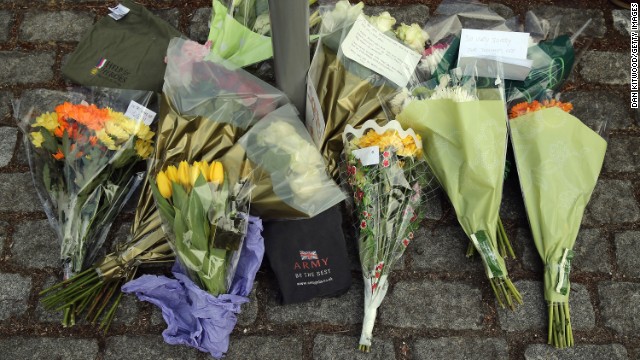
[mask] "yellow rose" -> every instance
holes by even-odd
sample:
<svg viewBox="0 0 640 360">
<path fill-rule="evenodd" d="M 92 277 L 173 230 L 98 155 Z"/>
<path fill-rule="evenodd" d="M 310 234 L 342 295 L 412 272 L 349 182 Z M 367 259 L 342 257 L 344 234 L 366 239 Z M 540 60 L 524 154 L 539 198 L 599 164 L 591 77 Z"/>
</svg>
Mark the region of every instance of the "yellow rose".
<svg viewBox="0 0 640 360">
<path fill-rule="evenodd" d="M 171 197 L 172 193 L 172 186 L 171 182 L 167 176 L 164 172 L 160 171 L 157 176 L 156 179 L 157 186 L 160 193 L 163 197 L 167 199 Z"/>
</svg>

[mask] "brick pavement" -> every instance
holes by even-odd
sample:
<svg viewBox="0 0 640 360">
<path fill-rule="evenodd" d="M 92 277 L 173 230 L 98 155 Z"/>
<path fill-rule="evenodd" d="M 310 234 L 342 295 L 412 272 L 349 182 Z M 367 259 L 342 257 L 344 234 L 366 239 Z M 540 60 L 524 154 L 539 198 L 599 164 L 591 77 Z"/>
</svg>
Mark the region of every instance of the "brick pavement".
<svg viewBox="0 0 640 360">
<path fill-rule="evenodd" d="M 442 194 L 430 206 L 429 217 L 393 276 L 391 289 L 379 312 L 372 355 L 356 353 L 362 315 L 362 283 L 352 238 L 349 245 L 353 266 L 354 287 L 338 299 L 317 299 L 305 304 L 280 306 L 276 303 L 274 285 L 268 269 L 261 269 L 251 303 L 245 307 L 231 340 L 229 359 L 488 359 L 640 359 L 640 159 L 640 123 L 628 104 L 629 64 L 628 10 L 616 10 L 605 0 L 594 1 L 577 9 L 574 2 L 558 0 L 553 6 L 511 1 L 490 6 L 504 16 L 522 16 L 527 8 L 553 21 L 558 14 L 565 15 L 561 26 L 574 31 L 590 16 L 595 22 L 578 46 L 590 45 L 567 86 L 565 99 L 573 101 L 576 115 L 591 126 L 608 120 L 609 148 L 601 178 L 589 206 L 576 245 L 577 258 L 572 276 L 571 305 L 577 346 L 570 350 L 556 350 L 546 345 L 546 310 L 542 295 L 541 264 L 531 238 L 517 182 L 513 175 L 507 180 L 501 213 L 519 258 L 508 263 L 512 278 L 525 297 L 525 305 L 514 313 L 498 309 L 479 261 L 463 258 L 467 242 Z M 67 84 L 58 70 L 81 36 L 112 2 L 85 0 L 0 0 L 0 359 L 204 359 L 208 356 L 191 349 L 163 344 L 160 334 L 164 325 L 159 310 L 126 297 L 107 336 L 83 322 L 67 330 L 58 325 L 60 315 L 45 312 L 37 301 L 37 293 L 61 277 L 56 260 L 58 246 L 34 191 L 21 142 L 21 137 L 11 116 L 10 98 L 23 96 L 54 101 Z M 146 5 L 195 40 L 203 41 L 208 33 L 209 1 L 145 0 Z M 398 6 L 418 1 L 404 0 L 386 3 L 390 10 L 405 21 L 424 21 L 440 1 Z M 110 240 L 122 239 L 132 215 L 130 211 L 119 218 Z"/>
</svg>

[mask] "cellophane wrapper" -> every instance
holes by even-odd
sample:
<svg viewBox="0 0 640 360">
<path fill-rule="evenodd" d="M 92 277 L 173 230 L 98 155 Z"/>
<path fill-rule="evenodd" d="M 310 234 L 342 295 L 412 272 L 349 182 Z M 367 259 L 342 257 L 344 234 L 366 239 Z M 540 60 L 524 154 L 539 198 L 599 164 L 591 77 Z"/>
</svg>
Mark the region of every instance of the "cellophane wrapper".
<svg viewBox="0 0 640 360">
<path fill-rule="evenodd" d="M 53 97 L 32 97 L 13 102 L 22 132 L 35 187 L 49 221 L 61 244 L 60 258 L 65 279 L 91 265 L 102 246 L 115 218 L 142 180 L 142 173 L 135 172 L 137 163 L 151 155 L 154 134 L 144 122 L 142 112 L 128 111 L 131 104 L 138 108 L 148 105 L 152 92 L 103 88 L 78 88 Z"/>
</svg>

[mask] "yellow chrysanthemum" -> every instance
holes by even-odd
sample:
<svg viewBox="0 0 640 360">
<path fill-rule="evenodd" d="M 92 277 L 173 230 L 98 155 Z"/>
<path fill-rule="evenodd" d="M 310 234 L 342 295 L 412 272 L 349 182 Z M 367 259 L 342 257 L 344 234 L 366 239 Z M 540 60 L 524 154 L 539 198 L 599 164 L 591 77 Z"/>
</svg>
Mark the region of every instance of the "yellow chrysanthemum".
<svg viewBox="0 0 640 360">
<path fill-rule="evenodd" d="M 36 118 L 35 122 L 30 126 L 35 127 L 42 127 L 46 129 L 52 133 L 56 128 L 60 126 L 57 115 L 54 111 L 49 113 L 45 113 Z"/>
<path fill-rule="evenodd" d="M 118 147 L 113 139 L 108 135 L 104 129 L 102 129 L 98 131 L 97 130 L 96 135 L 99 141 L 110 150 L 116 150 L 119 148 Z"/>
<path fill-rule="evenodd" d="M 146 141 L 140 139 L 136 141 L 135 145 L 135 149 L 138 156 L 143 159 L 147 159 L 150 155 L 151 154 L 153 149 L 150 143 Z"/>
<path fill-rule="evenodd" d="M 403 138 L 400 135 L 396 130 L 387 130 L 382 134 L 378 134 L 374 129 L 370 130 L 360 138 L 354 140 L 353 144 L 358 147 L 363 148 L 374 146 L 378 146 L 382 152 L 390 148 L 394 148 L 399 156 L 419 156 L 421 153 L 421 149 L 419 149 L 413 137 L 409 135 Z M 419 136 L 417 136 L 419 142 L 421 141 Z"/>
<path fill-rule="evenodd" d="M 31 141 L 33 145 L 37 148 L 39 148 L 41 147 L 43 142 L 44 142 L 44 138 L 41 132 L 37 131 L 38 132 L 32 132 L 31 135 Z"/>
<path fill-rule="evenodd" d="M 107 133 L 108 134 L 118 142 L 116 143 L 121 143 L 126 141 L 132 136 L 119 125 L 115 122 L 109 121 L 105 123 L 105 129 Z"/>
</svg>

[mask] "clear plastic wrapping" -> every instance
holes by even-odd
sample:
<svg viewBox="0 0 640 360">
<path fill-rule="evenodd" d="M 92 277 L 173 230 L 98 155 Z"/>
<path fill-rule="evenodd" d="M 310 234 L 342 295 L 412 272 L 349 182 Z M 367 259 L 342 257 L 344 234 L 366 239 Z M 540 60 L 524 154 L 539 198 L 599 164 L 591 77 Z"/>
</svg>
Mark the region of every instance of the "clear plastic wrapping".
<svg viewBox="0 0 640 360">
<path fill-rule="evenodd" d="M 142 180 L 142 174 L 136 174 L 135 169 L 137 162 L 151 156 L 154 132 L 142 120 L 148 112 L 135 110 L 144 109 L 152 96 L 152 92 L 101 88 L 82 88 L 69 91 L 56 103 L 28 103 L 19 100 L 14 102 L 15 112 L 23 137 L 35 186 L 49 220 L 62 244 L 60 256 L 66 278 L 90 266 L 105 240 L 111 225 L 118 213 Z"/>
</svg>

